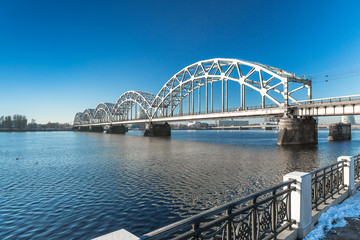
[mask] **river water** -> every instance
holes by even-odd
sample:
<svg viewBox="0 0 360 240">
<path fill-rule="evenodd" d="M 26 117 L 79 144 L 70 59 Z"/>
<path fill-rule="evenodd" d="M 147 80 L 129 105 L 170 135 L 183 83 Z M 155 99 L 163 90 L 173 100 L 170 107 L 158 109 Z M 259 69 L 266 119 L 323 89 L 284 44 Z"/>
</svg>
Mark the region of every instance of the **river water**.
<svg viewBox="0 0 360 240">
<path fill-rule="evenodd" d="M 143 137 L 141 132 L 130 132 L 125 135 L 114 135 L 97 133 L 57 132 L 0 133 L 0 239 L 88 239 L 124 228 L 137 236 L 210 208 L 281 182 L 284 174 L 294 171 L 310 171 L 319 167 L 335 162 L 337 157 L 343 155 L 354 155 L 360 153 L 360 132 L 353 130 L 351 141 L 328 143 L 327 138 L 328 131 L 319 131 L 319 144 L 310 146 L 276 146 L 277 131 L 172 131 L 172 138 L 155 138 Z"/>
</svg>

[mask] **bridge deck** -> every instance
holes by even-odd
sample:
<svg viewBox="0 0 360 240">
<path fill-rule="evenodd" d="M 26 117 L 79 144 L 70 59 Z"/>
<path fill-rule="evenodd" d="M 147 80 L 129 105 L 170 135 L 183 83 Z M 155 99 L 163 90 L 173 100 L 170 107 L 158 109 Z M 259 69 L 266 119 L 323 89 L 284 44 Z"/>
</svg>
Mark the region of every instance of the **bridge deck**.
<svg viewBox="0 0 360 240">
<path fill-rule="evenodd" d="M 173 122 L 186 121 L 209 120 L 219 119 L 240 118 L 254 118 L 259 117 L 278 116 L 282 116 L 287 109 L 283 107 L 278 107 L 276 108 L 270 108 L 247 110 L 240 110 L 224 112 L 209 113 L 191 114 L 179 116 L 163 117 L 151 119 L 140 119 L 120 121 L 107 122 L 97 123 L 91 123 L 87 124 L 77 125 L 75 126 L 95 126 L 108 125 L 113 124 L 111 125 L 130 124 L 155 122 Z"/>
<path fill-rule="evenodd" d="M 219 111 L 211 113 L 202 112 L 198 113 L 180 115 L 176 115 L 167 117 L 161 117 L 149 119 L 135 119 L 115 121 L 86 123 L 74 125 L 78 127 L 83 126 L 96 126 L 113 125 L 130 124 L 156 122 L 171 122 L 190 121 L 213 120 L 220 119 L 243 118 L 270 117 L 268 116 L 282 116 L 292 108 L 292 115 L 301 117 L 310 116 L 332 116 L 355 115 L 360 115 L 360 96 L 349 96 L 347 97 L 340 97 L 319 99 L 315 99 L 299 102 L 295 105 L 291 105 L 288 107 L 273 107 L 273 106 L 265 108 L 255 107 L 242 110 L 239 108 L 230 109 L 223 112 Z"/>
</svg>

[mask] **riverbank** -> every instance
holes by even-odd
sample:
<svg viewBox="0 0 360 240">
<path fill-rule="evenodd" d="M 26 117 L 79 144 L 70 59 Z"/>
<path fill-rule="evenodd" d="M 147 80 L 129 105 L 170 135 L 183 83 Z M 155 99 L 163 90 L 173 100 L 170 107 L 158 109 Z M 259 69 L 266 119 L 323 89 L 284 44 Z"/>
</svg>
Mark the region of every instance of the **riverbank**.
<svg viewBox="0 0 360 240">
<path fill-rule="evenodd" d="M 58 129 L 47 128 L 43 129 L 0 129 L 0 132 L 46 132 L 63 131 L 76 131 L 76 130 L 71 128 L 69 129 Z"/>
</svg>

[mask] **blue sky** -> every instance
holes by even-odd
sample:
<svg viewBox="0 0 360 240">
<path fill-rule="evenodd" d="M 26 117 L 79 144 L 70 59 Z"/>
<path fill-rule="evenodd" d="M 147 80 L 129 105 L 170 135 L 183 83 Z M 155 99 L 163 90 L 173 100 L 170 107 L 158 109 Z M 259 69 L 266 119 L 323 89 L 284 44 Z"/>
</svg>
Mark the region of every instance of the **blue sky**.
<svg viewBox="0 0 360 240">
<path fill-rule="evenodd" d="M 87 108 L 95 108 L 99 102 L 116 102 L 122 93 L 128 90 L 148 91 L 156 94 L 161 88 L 176 72 L 197 61 L 219 57 L 240 59 L 258 62 L 293 72 L 299 75 L 314 76 L 313 98 L 360 94 L 360 32 L 359 1 L 274 1 L 75 1 L 38 1 L 2 0 L 0 4 L 0 115 L 23 114 L 39 123 L 54 122 L 71 122 L 76 112 L 80 112 Z M 325 75 L 329 76 L 329 81 L 325 83 Z"/>
</svg>

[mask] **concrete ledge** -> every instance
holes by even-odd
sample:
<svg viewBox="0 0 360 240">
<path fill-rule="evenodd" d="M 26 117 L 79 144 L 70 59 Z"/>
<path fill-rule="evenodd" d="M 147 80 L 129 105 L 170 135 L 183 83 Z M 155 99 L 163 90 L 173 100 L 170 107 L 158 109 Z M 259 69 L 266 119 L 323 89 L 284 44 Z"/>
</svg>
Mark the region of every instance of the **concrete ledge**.
<svg viewBox="0 0 360 240">
<path fill-rule="evenodd" d="M 278 235 L 276 239 L 281 240 L 294 240 L 298 239 L 297 236 L 298 235 L 297 230 L 296 228 L 292 228 L 292 230 L 285 230 Z"/>
<path fill-rule="evenodd" d="M 339 192 L 339 194 L 334 194 L 334 198 L 330 198 L 326 201 L 326 205 L 325 203 L 320 204 L 318 208 L 313 210 L 312 212 L 312 216 L 313 222 L 315 225 L 323 212 L 324 213 L 330 208 L 337 205 L 344 201 L 348 196 L 349 198 L 349 193 L 347 189 L 344 189 Z"/>
<path fill-rule="evenodd" d="M 117 231 L 92 239 L 95 240 L 139 240 L 141 239 L 132 234 L 124 229 L 122 229 Z"/>
<path fill-rule="evenodd" d="M 355 189 L 358 189 L 360 186 L 360 180 L 355 180 Z"/>
</svg>

